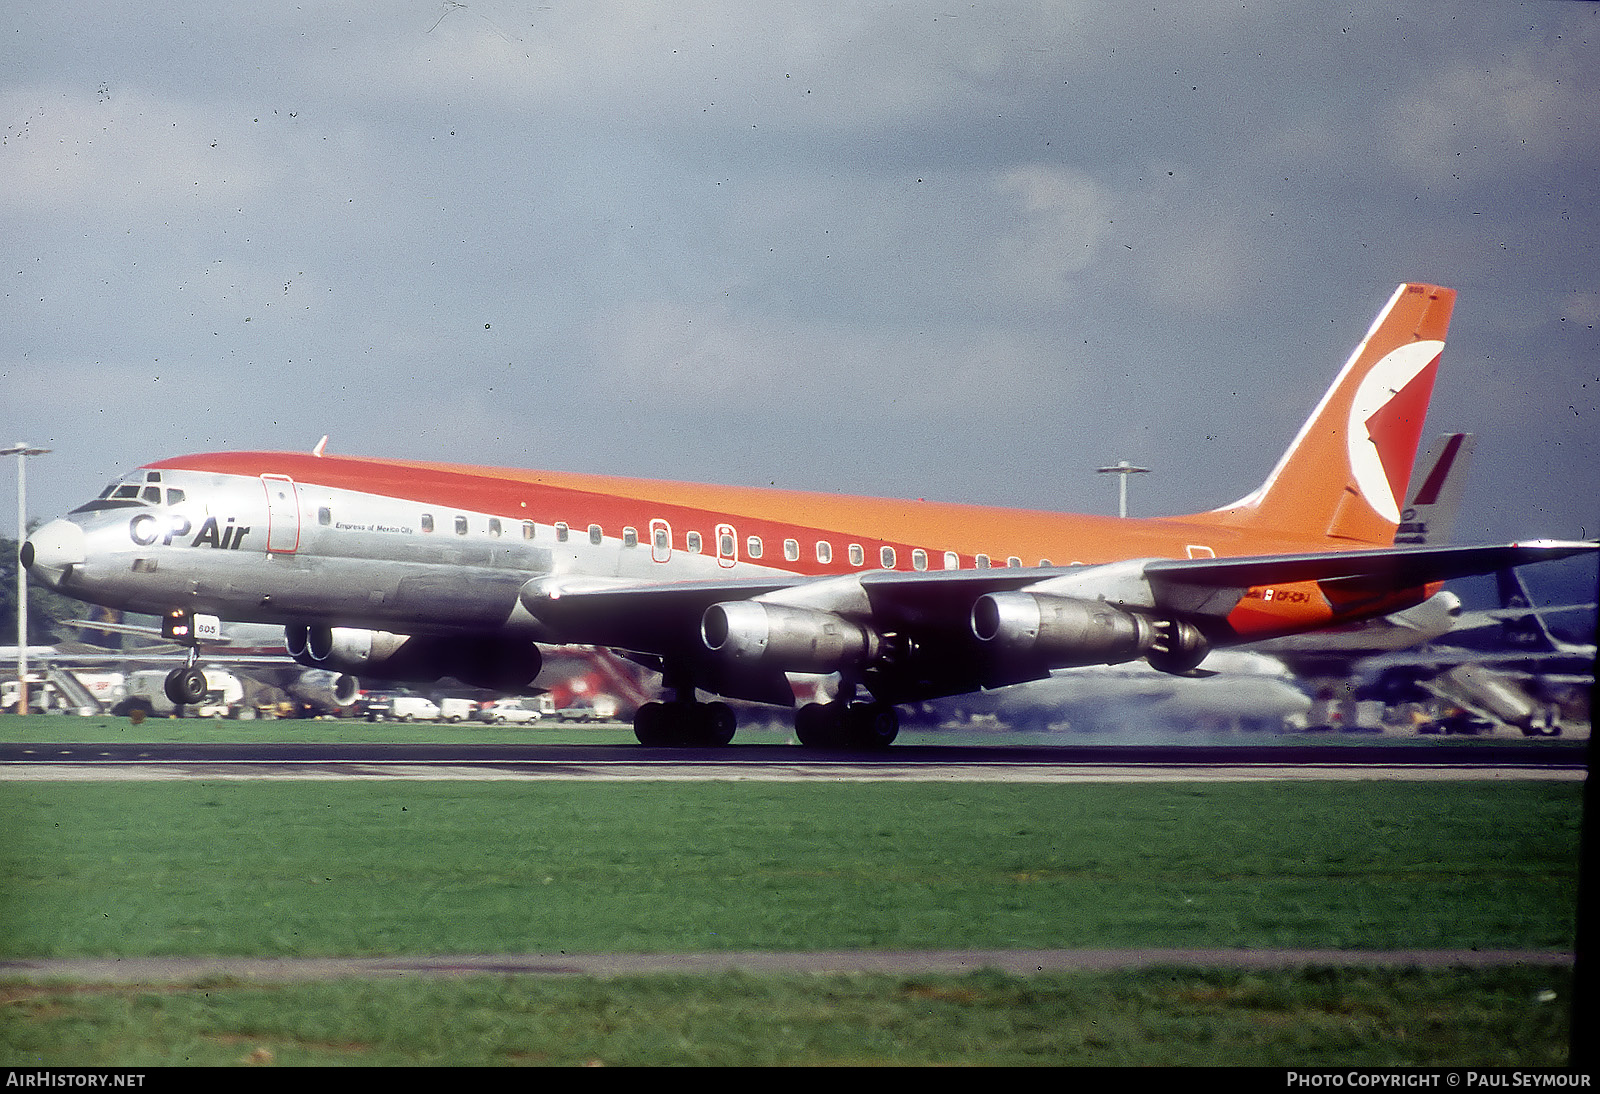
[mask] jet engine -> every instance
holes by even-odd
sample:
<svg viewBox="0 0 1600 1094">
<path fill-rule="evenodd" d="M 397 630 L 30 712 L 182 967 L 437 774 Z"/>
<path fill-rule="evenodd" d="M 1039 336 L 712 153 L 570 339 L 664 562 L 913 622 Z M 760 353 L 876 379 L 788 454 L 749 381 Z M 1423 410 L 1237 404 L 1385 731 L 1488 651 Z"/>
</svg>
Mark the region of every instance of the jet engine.
<svg viewBox="0 0 1600 1094">
<path fill-rule="evenodd" d="M 411 636 L 382 631 L 314 625 L 290 625 L 285 632 L 286 648 L 296 662 L 310 667 L 380 679 L 418 683 L 432 682 L 451 675 L 469 686 L 515 694 L 532 684 L 542 666 L 541 650 L 532 641 L 440 636 Z"/>
<path fill-rule="evenodd" d="M 301 675 L 286 686 L 285 691 L 293 698 L 320 710 L 337 710 L 349 705 L 359 697 L 360 691 L 359 681 L 354 676 L 329 670 L 315 670 Z"/>
<path fill-rule="evenodd" d="M 882 639 L 874 630 L 833 613 L 749 600 L 713 604 L 702 616 L 701 634 L 705 647 L 735 666 L 789 672 L 826 674 L 875 660 L 882 646 Z"/>
<path fill-rule="evenodd" d="M 1122 663 L 1143 657 L 1160 670 L 1181 674 L 1195 667 L 1209 650 L 1205 639 L 1193 625 L 1179 620 L 1157 619 L 1119 609 L 1103 602 L 1020 592 L 999 592 L 984 595 L 975 602 L 971 617 L 972 634 L 1000 653 L 1043 662 L 1053 668 Z"/>
</svg>

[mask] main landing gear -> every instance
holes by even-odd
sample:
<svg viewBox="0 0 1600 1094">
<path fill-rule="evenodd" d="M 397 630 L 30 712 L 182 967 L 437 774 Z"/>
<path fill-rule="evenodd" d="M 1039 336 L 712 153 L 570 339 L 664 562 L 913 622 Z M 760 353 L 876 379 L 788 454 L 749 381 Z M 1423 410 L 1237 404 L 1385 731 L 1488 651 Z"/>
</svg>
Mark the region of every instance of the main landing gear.
<svg viewBox="0 0 1600 1094">
<path fill-rule="evenodd" d="M 695 702 L 693 678 L 682 666 L 663 666 L 663 687 L 673 698 L 641 705 L 634 718 L 635 737 L 646 746 L 725 746 L 732 741 L 738 724 L 733 709 L 724 702 Z M 888 747 L 897 737 L 899 725 L 897 712 L 891 703 L 854 701 L 858 689 L 853 681 L 843 681 L 838 699 L 830 702 L 806 704 L 795 713 L 795 734 L 802 746 L 815 749 L 873 750 Z"/>
<path fill-rule="evenodd" d="M 647 703 L 640 707 L 634 718 L 635 734 L 640 743 L 649 746 L 725 746 L 733 739 L 737 726 L 736 717 L 731 707 L 721 702 L 707 703 L 672 701 Z"/>
<path fill-rule="evenodd" d="M 888 747 L 898 735 L 898 716 L 894 707 L 887 703 L 834 701 L 827 703 L 813 703 L 802 707 L 795 713 L 795 734 L 803 747 L 823 749 L 876 749 Z"/>
</svg>

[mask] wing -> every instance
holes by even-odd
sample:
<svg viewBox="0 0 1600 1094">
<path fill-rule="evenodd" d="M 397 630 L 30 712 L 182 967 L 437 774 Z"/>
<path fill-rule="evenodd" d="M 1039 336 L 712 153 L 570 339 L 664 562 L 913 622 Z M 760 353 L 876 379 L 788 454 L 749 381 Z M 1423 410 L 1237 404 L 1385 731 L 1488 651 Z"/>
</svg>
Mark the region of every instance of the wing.
<svg viewBox="0 0 1600 1094">
<path fill-rule="evenodd" d="M 1416 547 L 1223 559 L 1143 559 L 1088 566 L 922 572 L 874 571 L 823 579 L 792 577 L 718 582 L 569 584 L 556 577 L 532 581 L 521 590 L 520 605 L 538 622 L 542 641 L 609 646 L 679 665 L 705 690 L 768 702 L 789 702 L 786 673 L 844 673 L 890 703 L 910 701 L 1039 678 L 1058 668 L 1144 659 L 1177 673 L 1193 669 L 1211 648 L 1370 617 L 1417 603 L 1440 581 L 1594 551 L 1595 543 L 1544 542 L 1482 547 Z"/>
</svg>

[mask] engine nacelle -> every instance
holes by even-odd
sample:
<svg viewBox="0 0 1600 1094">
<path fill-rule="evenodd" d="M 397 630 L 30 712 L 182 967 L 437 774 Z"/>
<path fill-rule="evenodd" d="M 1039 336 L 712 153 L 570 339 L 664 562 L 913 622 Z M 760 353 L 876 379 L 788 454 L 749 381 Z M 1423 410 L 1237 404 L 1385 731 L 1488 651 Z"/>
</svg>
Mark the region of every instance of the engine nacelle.
<svg viewBox="0 0 1600 1094">
<path fill-rule="evenodd" d="M 702 638 L 706 648 L 739 667 L 755 667 L 786 672 L 827 674 L 871 661 L 877 657 L 883 641 L 875 631 L 830 612 L 748 600 L 719 603 L 708 608 L 702 617 Z"/>
<path fill-rule="evenodd" d="M 510 693 L 521 691 L 531 685 L 542 667 L 542 654 L 532 641 L 461 637 L 413 636 L 356 628 L 295 625 L 285 628 L 286 648 L 297 662 L 308 667 L 387 680 L 426 683 L 451 675 L 469 686 Z"/>
<path fill-rule="evenodd" d="M 329 671 L 307 672 L 288 685 L 285 690 L 291 697 L 321 710 L 340 709 L 351 704 L 360 696 L 360 684 L 355 676 Z"/>
<path fill-rule="evenodd" d="M 1124 611 L 1102 602 L 1019 592 L 1000 592 L 983 595 L 975 603 L 971 617 L 972 632 L 979 640 L 1008 655 L 1044 662 L 1051 668 L 1124 663 L 1166 649 L 1167 622 Z"/>
<path fill-rule="evenodd" d="M 393 662 L 414 642 L 410 636 L 365 629 L 296 624 L 285 627 L 285 644 L 288 652 L 295 661 L 305 666 L 340 673 L 367 671 Z"/>
</svg>

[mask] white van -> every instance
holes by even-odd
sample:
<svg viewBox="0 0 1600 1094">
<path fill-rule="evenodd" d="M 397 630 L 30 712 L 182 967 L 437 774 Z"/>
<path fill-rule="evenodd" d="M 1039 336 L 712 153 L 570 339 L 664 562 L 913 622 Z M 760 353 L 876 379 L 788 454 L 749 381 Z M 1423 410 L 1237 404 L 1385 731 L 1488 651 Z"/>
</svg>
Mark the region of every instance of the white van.
<svg viewBox="0 0 1600 1094">
<path fill-rule="evenodd" d="M 440 707 L 431 700 L 424 697 L 408 695 L 395 695 L 391 701 L 390 715 L 393 719 L 405 722 L 422 721 L 437 721 L 441 713 Z"/>
<path fill-rule="evenodd" d="M 440 719 L 449 723 L 456 723 L 474 718 L 479 705 L 471 699 L 451 697 L 444 697 L 439 700 Z"/>
</svg>

